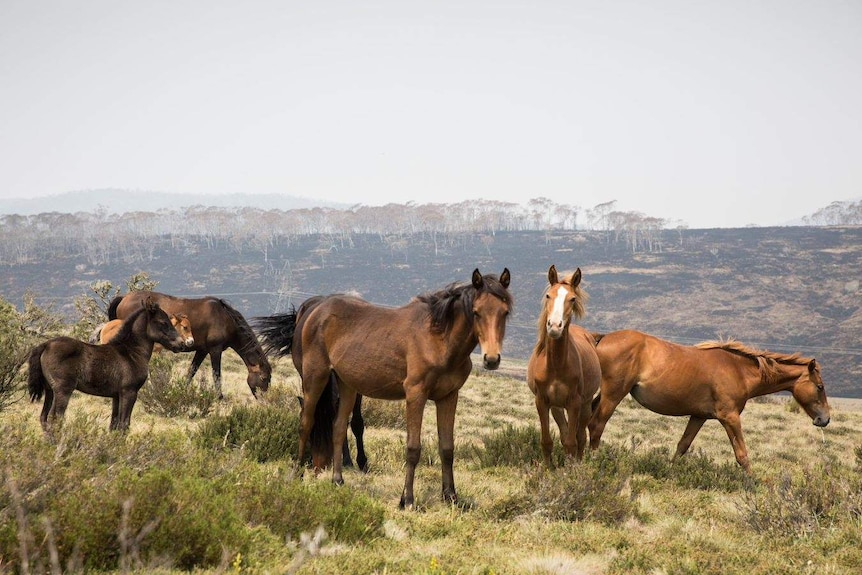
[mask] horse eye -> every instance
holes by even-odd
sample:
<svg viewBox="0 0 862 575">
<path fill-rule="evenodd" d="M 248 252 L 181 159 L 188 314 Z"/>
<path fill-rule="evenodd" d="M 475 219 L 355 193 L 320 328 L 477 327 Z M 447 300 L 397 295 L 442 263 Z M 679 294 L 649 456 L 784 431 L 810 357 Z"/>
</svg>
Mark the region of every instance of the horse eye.
<svg viewBox="0 0 862 575">
<path fill-rule="evenodd" d="M 480 317 L 480 313 L 476 310 L 473 310 L 473 313 L 476 318 L 478 318 Z"/>
</svg>

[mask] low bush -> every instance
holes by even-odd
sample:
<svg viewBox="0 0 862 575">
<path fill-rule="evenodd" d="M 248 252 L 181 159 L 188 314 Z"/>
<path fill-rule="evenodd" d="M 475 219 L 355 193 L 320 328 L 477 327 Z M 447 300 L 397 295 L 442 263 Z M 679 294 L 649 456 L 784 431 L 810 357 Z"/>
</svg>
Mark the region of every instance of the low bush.
<svg viewBox="0 0 862 575">
<path fill-rule="evenodd" d="M 299 417 L 296 412 L 286 407 L 272 403 L 263 404 L 235 406 L 228 414 L 210 417 L 200 425 L 194 436 L 195 443 L 202 448 L 212 450 L 229 449 L 241 449 L 244 455 L 259 463 L 295 457 L 298 452 L 299 438 Z"/>
<path fill-rule="evenodd" d="M 138 400 L 148 412 L 165 417 L 175 417 L 182 416 L 193 419 L 206 417 L 212 412 L 218 400 L 218 394 L 208 383 L 209 379 L 205 370 L 200 372 L 194 381 L 188 381 L 184 374 L 178 374 L 176 368 L 177 360 L 171 353 L 153 354 L 150 364 L 149 379 L 139 392 Z"/>
<path fill-rule="evenodd" d="M 536 427 L 530 426 L 515 427 L 508 425 L 501 430 L 482 436 L 482 446 L 473 448 L 472 456 L 477 459 L 482 467 L 507 466 L 521 466 L 543 461 L 543 456 L 540 443 L 540 432 Z M 555 436 L 551 462 L 558 466 L 564 462 L 565 456 L 562 446 Z"/>
</svg>

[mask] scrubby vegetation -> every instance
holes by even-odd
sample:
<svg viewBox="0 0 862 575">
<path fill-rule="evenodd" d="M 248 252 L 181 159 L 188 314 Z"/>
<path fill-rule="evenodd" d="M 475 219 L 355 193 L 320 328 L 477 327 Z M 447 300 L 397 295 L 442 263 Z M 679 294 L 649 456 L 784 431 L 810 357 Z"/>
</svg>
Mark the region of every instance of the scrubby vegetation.
<svg viewBox="0 0 862 575">
<path fill-rule="evenodd" d="M 22 386 L 26 366 L 15 373 L 0 427 L 0 573 L 114 572 L 119 573 L 434 573 L 740 574 L 857 573 L 862 569 L 862 410 L 836 401 L 830 426 L 821 431 L 785 396 L 751 403 L 742 415 L 754 473 L 749 477 L 737 466 L 722 426 L 708 421 L 687 457 L 671 464 L 671 454 L 686 420 L 661 417 L 625 400 L 608 424 L 602 447 L 578 463 L 566 460 L 557 444 L 553 471 L 542 466 L 534 401 L 523 380 L 513 376 L 473 374 L 462 391 L 456 426 L 455 478 L 460 500 L 454 507 L 441 502 L 434 406 L 429 403 L 422 431 L 422 457 L 416 478 L 417 511 L 399 511 L 397 504 L 403 483 L 404 433 L 402 403 L 365 400 L 369 473 L 345 471 L 346 486 L 333 487 L 327 471 L 318 476 L 294 461 L 298 450 L 298 379 L 289 359 L 275 362 L 272 389 L 256 400 L 247 388 L 244 365 L 228 353 L 223 368 L 225 399 L 201 408 L 179 409 L 195 398 L 172 396 L 178 385 L 169 376 L 186 368 L 190 356 L 165 354 L 153 364 L 154 379 L 145 386 L 155 403 L 142 402 L 127 435 L 107 431 L 108 400 L 77 393 L 61 427 L 49 441 L 38 426 L 39 405 L 27 403 Z M 35 308 L 23 315 L 6 308 L 5 325 L 49 325 Z M 20 331 L 44 338 L 54 327 Z M 205 395 L 208 376 L 192 385 Z"/>
</svg>

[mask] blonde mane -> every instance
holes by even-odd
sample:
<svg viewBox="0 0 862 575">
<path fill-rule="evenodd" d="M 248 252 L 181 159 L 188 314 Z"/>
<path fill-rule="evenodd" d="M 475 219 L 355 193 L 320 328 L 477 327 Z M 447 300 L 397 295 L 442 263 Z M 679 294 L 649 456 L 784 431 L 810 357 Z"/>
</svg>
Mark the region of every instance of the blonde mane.
<svg viewBox="0 0 862 575">
<path fill-rule="evenodd" d="M 814 360 L 802 356 L 798 353 L 790 354 L 784 354 L 763 350 L 759 350 L 746 345 L 733 339 L 726 340 L 712 340 L 699 343 L 694 346 L 699 349 L 721 349 L 750 359 L 757 362 L 764 381 L 774 380 L 778 374 L 778 364 L 806 366 Z"/>
<path fill-rule="evenodd" d="M 552 286 L 548 285 L 542 294 L 542 310 L 537 322 L 537 332 L 538 330 L 537 342 L 535 346 L 535 352 L 539 353 L 543 351 L 547 342 L 547 331 L 546 326 L 548 314 L 548 306 L 544 304 L 544 298 Z M 585 303 L 590 300 L 587 292 L 579 285 L 573 288 L 575 302 L 572 315 L 575 319 L 579 319 L 583 318 L 586 312 Z M 567 283 L 571 289 L 570 281 L 574 272 L 569 272 L 561 278 L 560 283 Z"/>
</svg>

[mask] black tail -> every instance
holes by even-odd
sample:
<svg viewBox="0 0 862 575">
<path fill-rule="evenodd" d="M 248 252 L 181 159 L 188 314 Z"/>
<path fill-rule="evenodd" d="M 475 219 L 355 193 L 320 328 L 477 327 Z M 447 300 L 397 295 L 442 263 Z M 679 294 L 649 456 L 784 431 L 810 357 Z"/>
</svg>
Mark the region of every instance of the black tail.
<svg viewBox="0 0 862 575">
<path fill-rule="evenodd" d="M 107 312 L 109 320 L 117 319 L 117 309 L 122 300 L 124 296 L 118 295 L 113 299 L 109 305 Z"/>
<path fill-rule="evenodd" d="M 31 401 L 36 401 L 42 398 L 46 384 L 47 383 L 42 370 L 41 361 L 41 356 L 48 343 L 43 343 L 33 349 L 30 353 L 28 360 L 28 388 Z"/>
<path fill-rule="evenodd" d="M 311 453 L 314 460 L 321 460 L 331 463 L 333 455 L 333 427 L 339 403 L 338 386 L 335 372 L 331 372 L 326 386 L 318 401 L 315 410 L 314 425 L 311 431 L 309 439 Z"/>
<path fill-rule="evenodd" d="M 274 356 L 286 356 L 291 353 L 297 320 L 297 311 L 292 307 L 288 313 L 264 317 L 254 317 L 252 322 L 259 337 L 262 348 L 267 355 Z"/>
</svg>

